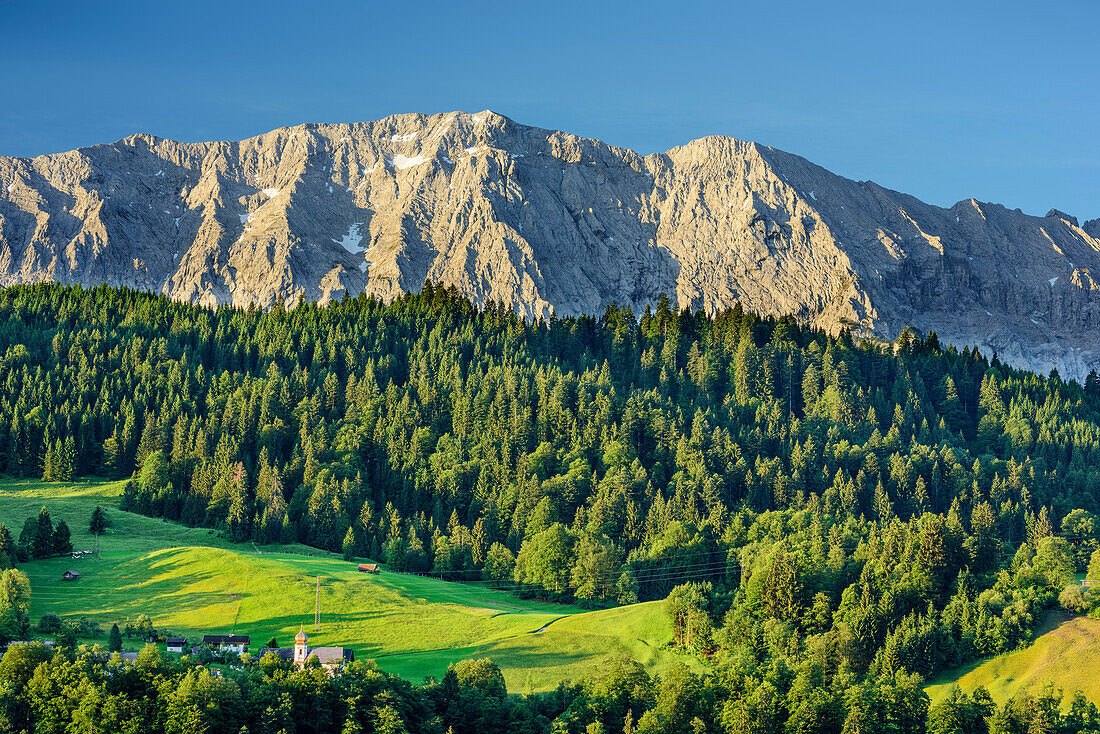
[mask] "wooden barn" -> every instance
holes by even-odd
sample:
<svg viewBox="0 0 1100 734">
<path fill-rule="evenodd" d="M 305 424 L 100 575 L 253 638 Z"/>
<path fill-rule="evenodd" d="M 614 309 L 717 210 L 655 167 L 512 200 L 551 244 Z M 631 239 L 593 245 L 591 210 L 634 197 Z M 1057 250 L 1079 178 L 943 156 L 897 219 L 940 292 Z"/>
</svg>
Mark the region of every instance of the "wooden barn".
<svg viewBox="0 0 1100 734">
<path fill-rule="evenodd" d="M 380 570 L 379 565 L 374 563 L 363 563 L 358 565 L 358 571 L 361 572 L 374 574 L 378 574 Z"/>
<path fill-rule="evenodd" d="M 80 578 L 80 572 L 73 570 L 66 570 L 62 576 L 63 580 L 76 580 Z"/>
</svg>

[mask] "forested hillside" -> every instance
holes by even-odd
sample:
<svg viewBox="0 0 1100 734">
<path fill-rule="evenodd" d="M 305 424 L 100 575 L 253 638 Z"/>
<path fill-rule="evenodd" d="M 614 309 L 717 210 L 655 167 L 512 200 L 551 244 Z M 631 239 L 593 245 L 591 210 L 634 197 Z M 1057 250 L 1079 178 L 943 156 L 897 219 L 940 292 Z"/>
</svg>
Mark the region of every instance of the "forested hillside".
<svg viewBox="0 0 1100 734">
<path fill-rule="evenodd" d="M 1098 602 L 1073 584 L 1097 549 L 1100 434 L 1100 383 L 1093 374 L 1085 385 L 1025 373 L 907 332 L 894 344 L 857 343 L 733 309 L 712 317 L 660 306 L 640 316 L 612 307 L 602 316 L 530 323 L 497 306 L 479 310 L 450 290 L 432 288 L 387 304 L 364 298 L 287 310 L 203 309 L 129 291 L 39 285 L 0 291 L 0 471 L 63 480 L 89 473 L 133 478 L 124 503 L 138 512 L 218 528 L 232 538 L 259 542 L 295 540 L 384 561 L 392 567 L 597 605 L 665 597 L 679 647 L 715 662 L 714 676 L 673 680 L 673 686 L 699 686 L 692 714 L 707 731 L 870 731 L 888 720 L 894 731 L 924 731 L 928 706 L 916 678 L 1026 642 L 1039 613 L 1056 603 L 1083 612 Z M 660 709 L 663 691 L 628 706 L 634 717 Z M 953 700 L 961 717 L 985 710 L 982 700 Z M 1039 716 L 1050 699 L 1027 699 L 1018 716 Z M 577 712 L 567 730 L 583 731 L 592 713 Z M 7 540 L 9 557 L 31 552 Z"/>
</svg>

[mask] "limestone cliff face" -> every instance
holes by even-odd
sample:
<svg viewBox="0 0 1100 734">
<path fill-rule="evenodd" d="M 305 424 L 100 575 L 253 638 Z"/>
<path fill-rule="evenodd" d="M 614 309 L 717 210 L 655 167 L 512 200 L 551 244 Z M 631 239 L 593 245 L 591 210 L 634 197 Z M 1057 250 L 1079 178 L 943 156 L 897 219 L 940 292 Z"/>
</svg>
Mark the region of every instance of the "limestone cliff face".
<svg viewBox="0 0 1100 734">
<path fill-rule="evenodd" d="M 43 280 L 131 286 L 202 304 L 294 304 L 301 298 L 323 301 L 364 292 L 387 299 L 431 280 L 453 285 L 477 302 L 504 301 L 527 317 L 598 312 L 612 300 L 641 309 L 666 293 L 682 306 L 714 310 L 739 302 L 764 313 L 787 314 L 831 331 L 845 325 L 890 338 L 907 325 L 938 332 L 942 341 L 997 351 L 1009 363 L 1081 378 L 1100 363 L 1100 219 L 1083 223 L 1056 210 L 1040 218 L 969 199 L 945 210 L 868 182 L 846 180 L 789 153 L 725 137 L 707 137 L 650 157 L 558 131 L 527 127 L 492 112 L 394 116 L 374 122 L 283 128 L 245 141 L 188 144 L 138 134 L 113 144 L 27 159 L 0 157 L 0 285 Z"/>
</svg>

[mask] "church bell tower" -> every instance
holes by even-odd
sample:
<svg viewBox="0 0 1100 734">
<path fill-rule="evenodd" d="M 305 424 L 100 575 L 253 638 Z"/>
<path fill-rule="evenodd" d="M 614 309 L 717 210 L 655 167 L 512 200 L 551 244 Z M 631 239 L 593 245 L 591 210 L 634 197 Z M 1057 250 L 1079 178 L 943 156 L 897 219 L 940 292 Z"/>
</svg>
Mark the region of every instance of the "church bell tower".
<svg viewBox="0 0 1100 734">
<path fill-rule="evenodd" d="M 293 661 L 296 667 L 304 667 L 307 657 L 308 652 L 307 643 L 308 638 L 303 627 L 295 637 L 294 644 L 294 651 Z"/>
</svg>

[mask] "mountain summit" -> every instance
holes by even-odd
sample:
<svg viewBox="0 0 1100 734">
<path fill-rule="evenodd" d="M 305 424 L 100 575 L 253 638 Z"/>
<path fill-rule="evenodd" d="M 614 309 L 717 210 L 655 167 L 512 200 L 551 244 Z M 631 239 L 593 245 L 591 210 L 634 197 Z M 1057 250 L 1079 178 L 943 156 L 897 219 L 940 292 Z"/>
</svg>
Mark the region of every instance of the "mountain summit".
<svg viewBox="0 0 1100 734">
<path fill-rule="evenodd" d="M 726 137 L 709 136 L 659 154 L 645 156 L 592 139 L 523 125 L 487 111 L 433 115 L 407 114 L 356 124 L 309 124 L 280 129 L 240 142 L 183 143 L 144 135 L 64 153 L 27 158 L 0 157 L 0 285 L 39 281 L 131 286 L 202 304 L 273 305 L 367 293 L 388 299 L 432 281 L 455 286 L 475 302 L 504 301 L 528 318 L 598 312 L 612 300 L 639 311 L 665 293 L 679 305 L 715 311 L 739 301 L 747 308 L 775 315 L 787 314 L 831 332 L 845 326 L 891 339 L 905 326 L 938 331 L 941 341 L 995 351 L 1010 364 L 1082 379 L 1100 360 L 1098 348 L 1100 248 L 1100 219 L 1083 223 L 1055 209 L 1042 218 L 971 199 L 943 209 L 872 183 L 847 180 L 790 153 Z"/>
</svg>

